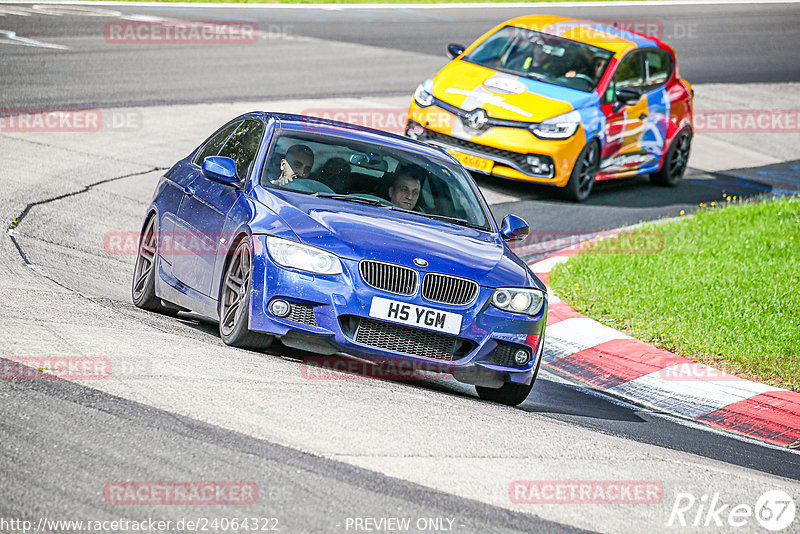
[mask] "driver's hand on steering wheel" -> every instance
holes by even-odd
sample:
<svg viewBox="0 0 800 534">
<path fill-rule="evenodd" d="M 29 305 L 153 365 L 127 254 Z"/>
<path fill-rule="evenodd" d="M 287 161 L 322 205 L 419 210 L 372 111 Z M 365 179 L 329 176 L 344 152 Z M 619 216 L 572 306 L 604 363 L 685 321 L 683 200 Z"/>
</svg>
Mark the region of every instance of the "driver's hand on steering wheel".
<svg viewBox="0 0 800 534">
<path fill-rule="evenodd" d="M 276 179 L 269 181 L 274 185 L 280 186 L 284 186 L 293 181 L 297 177 L 296 174 L 291 174 L 293 175 L 285 176 L 283 175 Z"/>
</svg>

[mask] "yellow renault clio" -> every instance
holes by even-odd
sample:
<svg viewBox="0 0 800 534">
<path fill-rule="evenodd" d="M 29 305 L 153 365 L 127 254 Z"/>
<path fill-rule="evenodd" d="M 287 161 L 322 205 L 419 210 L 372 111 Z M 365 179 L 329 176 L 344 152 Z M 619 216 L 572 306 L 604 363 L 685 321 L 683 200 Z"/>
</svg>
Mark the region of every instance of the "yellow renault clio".
<svg viewBox="0 0 800 534">
<path fill-rule="evenodd" d="M 617 27 L 588 21 L 551 16 L 532 16 L 513 19 L 493 28 L 470 46 L 450 45 L 447 53 L 454 59 L 433 77 L 422 82 L 416 90 L 408 114 L 405 135 L 448 150 L 467 169 L 510 179 L 547 184 L 561 188 L 569 198 L 579 201 L 587 197 L 596 181 L 646 174 L 658 185 L 675 186 L 681 180 L 688 160 L 692 136 L 692 92 L 689 83 L 679 77 L 673 48 L 656 39 Z"/>
</svg>

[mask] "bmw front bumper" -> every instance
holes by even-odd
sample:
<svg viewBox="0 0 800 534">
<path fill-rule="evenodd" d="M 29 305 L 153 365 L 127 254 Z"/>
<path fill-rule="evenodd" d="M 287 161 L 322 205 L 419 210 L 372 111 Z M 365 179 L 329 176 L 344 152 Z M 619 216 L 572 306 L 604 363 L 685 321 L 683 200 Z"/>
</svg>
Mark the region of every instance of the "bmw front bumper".
<svg viewBox="0 0 800 534">
<path fill-rule="evenodd" d="M 404 362 L 418 369 L 452 374 L 460 382 L 499 388 L 505 381 L 529 385 L 540 362 L 547 309 L 546 299 L 536 317 L 513 313 L 496 308 L 489 303 L 494 288 L 479 286 L 478 294 L 472 303 L 465 305 L 438 304 L 424 299 L 418 290 L 414 295 L 404 296 L 383 291 L 370 286 L 361 278 L 358 261 L 341 259 L 343 273 L 338 275 L 319 275 L 286 268 L 275 263 L 267 252 L 266 235 L 253 235 L 254 256 L 249 329 L 278 336 L 285 345 L 322 354 L 342 353 L 377 362 Z M 428 328 L 415 327 L 369 316 L 374 297 L 460 315 L 462 319 L 459 334 L 450 334 Z M 283 318 L 271 313 L 269 305 L 276 298 L 290 303 L 290 311 Z M 514 356 L 520 350 L 528 352 L 529 360 L 523 365 L 515 365 Z"/>
</svg>

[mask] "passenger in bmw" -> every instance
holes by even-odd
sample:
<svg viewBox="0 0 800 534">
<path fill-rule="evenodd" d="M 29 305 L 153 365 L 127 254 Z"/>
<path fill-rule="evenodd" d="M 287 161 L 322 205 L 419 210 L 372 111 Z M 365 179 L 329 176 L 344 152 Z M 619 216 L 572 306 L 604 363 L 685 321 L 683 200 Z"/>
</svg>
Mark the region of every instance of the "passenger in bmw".
<svg viewBox="0 0 800 534">
<path fill-rule="evenodd" d="M 308 178 L 311 170 L 314 164 L 315 157 L 313 151 L 307 145 L 301 144 L 295 144 L 289 148 L 280 163 L 280 176 L 269 181 L 272 185 L 283 186 L 291 182 L 297 178 Z"/>
<path fill-rule="evenodd" d="M 351 167 L 346 159 L 339 157 L 333 157 L 324 163 L 316 174 L 316 179 L 325 184 L 337 193 L 344 194 L 349 194 L 351 187 Z"/>
</svg>

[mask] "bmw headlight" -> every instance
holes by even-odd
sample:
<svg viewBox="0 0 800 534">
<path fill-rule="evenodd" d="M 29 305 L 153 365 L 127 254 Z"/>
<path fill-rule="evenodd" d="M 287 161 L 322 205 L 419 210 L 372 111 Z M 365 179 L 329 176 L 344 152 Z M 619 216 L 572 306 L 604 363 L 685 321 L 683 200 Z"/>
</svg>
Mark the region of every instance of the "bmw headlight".
<svg viewBox="0 0 800 534">
<path fill-rule="evenodd" d="M 267 247 L 272 258 L 275 262 L 282 266 L 324 275 L 342 274 L 341 262 L 337 256 L 327 251 L 285 239 L 272 236 L 267 236 Z"/>
<path fill-rule="evenodd" d="M 544 300 L 544 295 L 541 291 L 536 289 L 514 288 L 498 288 L 493 293 L 491 299 L 491 303 L 496 307 L 502 310 L 517 313 L 521 313 L 534 316 L 541 310 Z"/>
<path fill-rule="evenodd" d="M 534 134 L 539 137 L 545 139 L 564 139 L 568 138 L 574 134 L 581 123 L 581 118 L 578 111 L 573 111 L 548 119 L 536 125 L 531 128 Z"/>
<path fill-rule="evenodd" d="M 433 78 L 428 78 L 419 85 L 415 91 L 414 96 L 415 102 L 421 107 L 427 107 L 433 104 Z"/>
</svg>

